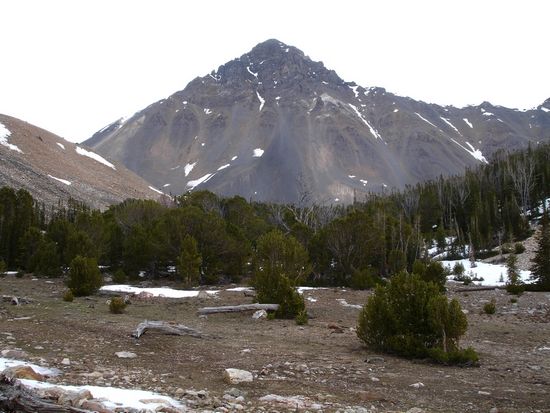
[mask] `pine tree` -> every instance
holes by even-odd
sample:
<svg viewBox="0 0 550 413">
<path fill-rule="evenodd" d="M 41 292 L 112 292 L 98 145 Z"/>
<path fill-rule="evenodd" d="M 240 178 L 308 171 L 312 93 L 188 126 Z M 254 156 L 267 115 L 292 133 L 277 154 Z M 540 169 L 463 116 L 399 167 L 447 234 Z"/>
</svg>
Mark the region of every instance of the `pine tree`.
<svg viewBox="0 0 550 413">
<path fill-rule="evenodd" d="M 183 240 L 180 254 L 177 261 L 177 269 L 180 276 L 188 287 L 198 284 L 200 273 L 200 267 L 202 263 L 202 258 L 197 246 L 195 238 L 190 235 L 186 235 Z"/>
<path fill-rule="evenodd" d="M 510 254 L 506 261 L 507 271 L 508 281 L 507 279 L 506 289 L 508 293 L 513 294 L 519 295 L 523 292 L 525 288 L 521 279 L 519 271 L 517 267 L 517 256 L 514 254 Z"/>
<path fill-rule="evenodd" d="M 550 291 L 550 222 L 547 211 L 543 216 L 541 224 L 542 224 L 541 232 L 538 238 L 538 247 L 535 256 L 532 261 L 531 273 L 532 271 L 531 279 L 535 281 L 536 285 L 543 290 Z"/>
</svg>

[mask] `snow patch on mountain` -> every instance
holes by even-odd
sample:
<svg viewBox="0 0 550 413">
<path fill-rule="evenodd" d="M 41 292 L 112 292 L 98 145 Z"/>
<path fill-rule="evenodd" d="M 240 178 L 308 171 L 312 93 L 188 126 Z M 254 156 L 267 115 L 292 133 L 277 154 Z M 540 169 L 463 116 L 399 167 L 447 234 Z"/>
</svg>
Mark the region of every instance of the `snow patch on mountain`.
<svg viewBox="0 0 550 413">
<path fill-rule="evenodd" d="M 70 184 L 71 186 L 71 182 L 67 180 L 55 177 L 49 174 L 47 176 L 64 184 L 69 186 Z"/>
<path fill-rule="evenodd" d="M 226 164 L 221 166 L 216 170 L 220 171 L 230 166 L 230 164 Z"/>
<path fill-rule="evenodd" d="M 149 190 L 150 189 L 155 192 L 163 195 L 165 194 L 161 191 L 151 186 L 149 186 Z"/>
<path fill-rule="evenodd" d="M 463 118 L 463 120 L 469 127 L 473 129 L 473 125 L 467 118 Z"/>
<path fill-rule="evenodd" d="M 8 138 L 11 134 L 11 131 L 8 130 L 6 126 L 1 123 L 0 124 L 0 145 L 6 146 L 8 149 L 16 151 L 20 153 L 23 153 L 16 145 L 8 143 Z"/>
<path fill-rule="evenodd" d="M 550 112 L 550 109 L 547 108 L 543 106 L 541 106 L 540 109 L 545 112 Z"/>
<path fill-rule="evenodd" d="M 215 173 L 213 174 L 209 173 L 195 180 L 188 181 L 186 185 L 190 188 L 190 190 L 194 189 L 197 186 L 208 181 L 209 180 L 215 175 Z"/>
<path fill-rule="evenodd" d="M 436 125 L 431 122 L 418 113 L 416 111 L 415 113 L 420 119 L 434 127 L 438 129 L 439 129 Z"/>
<path fill-rule="evenodd" d="M 184 168 L 184 172 L 186 177 L 187 177 L 197 163 L 198 162 L 195 162 L 191 164 L 187 163 Z"/>
<path fill-rule="evenodd" d="M 260 111 L 261 111 L 265 103 L 265 99 L 263 99 L 261 95 L 260 95 L 258 91 L 256 91 L 256 94 L 260 102 L 259 112 Z"/>
<path fill-rule="evenodd" d="M 375 130 L 363 116 L 359 111 L 357 107 L 354 105 L 348 103 L 348 104 L 354 111 L 361 120 L 366 124 L 369 129 L 371 134 L 377 139 L 382 139 L 381 135 Z"/>
<path fill-rule="evenodd" d="M 86 156 L 113 169 L 114 170 L 116 170 L 115 166 L 99 155 L 93 152 L 84 149 L 76 145 L 75 149 L 78 154 L 84 156 Z"/>
<path fill-rule="evenodd" d="M 469 142 L 465 142 L 467 146 L 471 149 L 469 149 L 457 141 L 455 139 L 451 138 L 452 141 L 463 149 L 476 159 L 482 162 L 487 164 L 488 162 L 479 149 L 475 149 Z"/>
<path fill-rule="evenodd" d="M 458 134 L 462 136 L 462 135 L 459 131 L 450 121 L 450 120 L 443 117 L 440 117 L 443 121 L 456 131 Z"/>
<path fill-rule="evenodd" d="M 56 143 L 61 149 L 65 150 L 65 146 L 61 143 L 57 142 Z"/>
<path fill-rule="evenodd" d="M 263 153 L 264 155 L 264 150 L 260 148 L 255 148 L 257 149 L 254 149 L 253 153 L 253 157 L 262 157 Z"/>
</svg>

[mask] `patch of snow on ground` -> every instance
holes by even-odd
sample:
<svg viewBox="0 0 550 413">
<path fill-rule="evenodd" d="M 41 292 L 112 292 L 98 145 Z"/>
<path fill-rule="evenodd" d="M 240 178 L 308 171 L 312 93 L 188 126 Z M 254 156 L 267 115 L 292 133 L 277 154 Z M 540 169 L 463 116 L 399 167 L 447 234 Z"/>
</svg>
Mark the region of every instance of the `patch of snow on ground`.
<svg viewBox="0 0 550 413">
<path fill-rule="evenodd" d="M 397 108 L 392 111 L 395 113 L 399 112 L 399 108 L 398 110 Z"/>
<path fill-rule="evenodd" d="M 254 149 L 253 153 L 253 157 L 262 157 L 263 153 L 264 155 L 264 150 L 260 148 L 255 148 L 257 149 Z"/>
<path fill-rule="evenodd" d="M 317 302 L 317 299 L 314 298 L 310 296 L 306 297 L 306 300 L 310 302 Z"/>
<path fill-rule="evenodd" d="M 86 156 L 113 169 L 114 170 L 116 170 L 115 166 L 99 155 L 95 153 L 82 148 L 76 145 L 75 149 L 78 154 L 84 156 Z"/>
<path fill-rule="evenodd" d="M 418 113 L 416 112 L 414 113 L 421 119 L 432 126 L 438 129 L 439 129 L 436 125 L 431 122 Z"/>
<path fill-rule="evenodd" d="M 237 159 L 239 157 L 237 156 L 233 156 L 231 159 L 231 161 L 233 161 Z"/>
<path fill-rule="evenodd" d="M 150 288 L 146 288 L 134 287 L 129 285 L 123 284 L 117 285 L 110 285 L 101 287 L 100 290 L 104 291 L 108 291 L 124 293 L 129 293 L 138 294 L 142 292 L 151 294 L 155 297 L 176 298 L 184 298 L 197 297 L 200 291 L 198 290 L 178 290 L 167 287 Z M 207 293 L 213 295 L 218 293 L 218 290 L 203 290 Z"/>
<path fill-rule="evenodd" d="M 474 283 L 481 285 L 494 286 L 500 286 L 505 285 L 507 278 L 507 269 L 505 264 L 490 264 L 482 262 L 476 262 L 476 267 L 472 268 L 469 259 L 464 259 L 460 260 L 449 261 L 445 260 L 441 261 L 444 267 L 448 267 L 452 270 L 456 263 L 461 263 L 465 270 L 463 274 L 479 278 L 483 278 L 483 281 L 477 281 Z M 531 275 L 531 271 L 520 270 L 520 276 L 523 282 L 527 283 L 531 282 L 529 279 Z M 500 280 L 502 274 L 502 283 Z"/>
<path fill-rule="evenodd" d="M 184 168 L 184 172 L 186 177 L 187 177 L 197 163 L 198 162 L 195 162 L 191 164 L 187 163 Z"/>
<path fill-rule="evenodd" d="M 350 304 L 344 299 L 337 299 L 337 300 L 342 306 L 352 308 L 358 309 L 362 309 L 363 307 L 364 306 L 354 304 Z"/>
<path fill-rule="evenodd" d="M 439 117 L 452 128 L 460 135 L 462 136 L 458 129 L 447 119 L 443 117 Z"/>
<path fill-rule="evenodd" d="M 463 118 L 463 121 L 471 128 L 473 128 L 473 124 L 466 118 Z"/>
<path fill-rule="evenodd" d="M 227 289 L 224 291 L 239 292 L 250 291 L 254 291 L 254 289 L 250 287 L 235 287 Z"/>
<path fill-rule="evenodd" d="M 355 175 L 349 175 L 347 176 L 351 179 L 353 179 L 357 176 Z"/>
<path fill-rule="evenodd" d="M 57 145 L 64 150 L 65 150 L 65 147 L 62 143 L 56 142 Z"/>
<path fill-rule="evenodd" d="M 230 164 L 226 164 L 221 166 L 216 170 L 220 171 L 230 166 Z"/>
<path fill-rule="evenodd" d="M 17 147 L 18 146 L 8 143 L 8 138 L 11 134 L 11 131 L 8 130 L 6 126 L 1 123 L 0 124 L 0 145 L 6 146 L 8 149 L 16 151 L 20 153 L 24 153 Z"/>
<path fill-rule="evenodd" d="M 374 137 L 378 139 L 382 139 L 382 138 L 378 132 L 378 131 L 375 130 L 363 116 L 359 111 L 357 107 L 351 104 L 348 104 L 354 111 L 361 120 L 366 124 L 370 131 L 370 132 Z"/>
<path fill-rule="evenodd" d="M 303 291 L 321 290 L 328 289 L 324 287 L 314 287 L 302 286 L 298 286 L 300 287 L 296 287 L 296 289 L 299 294 L 303 294 L 305 292 Z"/>
<path fill-rule="evenodd" d="M 67 391 L 72 391 L 89 390 L 94 399 L 101 399 L 101 403 L 108 409 L 137 409 L 141 411 L 157 411 L 167 407 L 183 408 L 184 405 L 170 397 L 149 391 L 85 385 L 81 386 L 58 385 L 30 380 L 20 380 L 21 384 L 27 388 L 44 389 L 57 387 Z"/>
<path fill-rule="evenodd" d="M 0 372 L 7 368 L 17 366 L 27 366 L 32 368 L 35 372 L 45 376 L 56 376 L 60 374 L 60 371 L 57 369 L 39 366 L 28 362 L 19 360 L 13 359 L 4 358 L 0 357 Z"/>
<path fill-rule="evenodd" d="M 487 117 L 491 116 L 494 116 L 494 114 L 489 112 L 484 111 L 482 114 L 484 116 L 489 116 Z"/>
<path fill-rule="evenodd" d="M 207 115 L 212 113 L 211 109 L 207 108 L 205 108 L 203 109 L 205 114 Z"/>
<path fill-rule="evenodd" d="M 71 185 L 71 182 L 70 181 L 59 178 L 53 176 L 48 174 L 48 178 L 49 177 L 62 183 L 66 185 Z"/>
<path fill-rule="evenodd" d="M 149 186 L 149 190 L 150 188 L 151 190 L 160 194 L 164 195 L 165 194 L 161 191 L 151 186 Z"/>
<path fill-rule="evenodd" d="M 543 111 L 548 113 L 549 111 L 550 113 L 550 109 L 547 108 L 543 106 L 542 106 L 539 108 Z"/>
<path fill-rule="evenodd" d="M 257 96 L 260 102 L 260 103 L 259 111 L 261 111 L 265 103 L 265 99 L 262 98 L 258 91 L 256 91 Z"/>
<path fill-rule="evenodd" d="M 163 187 L 167 187 L 171 185 L 172 184 L 166 183 L 168 184 L 164 184 Z"/>
<path fill-rule="evenodd" d="M 362 186 L 366 186 L 368 184 L 368 180 L 366 180 L 360 179 L 360 182 L 364 185 Z"/>
</svg>

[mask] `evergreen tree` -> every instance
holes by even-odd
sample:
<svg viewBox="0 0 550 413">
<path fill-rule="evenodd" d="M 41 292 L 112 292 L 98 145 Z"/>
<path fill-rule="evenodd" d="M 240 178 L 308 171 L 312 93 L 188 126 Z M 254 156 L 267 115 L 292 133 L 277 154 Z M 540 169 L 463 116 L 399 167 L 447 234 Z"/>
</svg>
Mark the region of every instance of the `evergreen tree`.
<svg viewBox="0 0 550 413">
<path fill-rule="evenodd" d="M 550 220 L 547 211 L 543 216 L 541 223 L 542 225 L 541 232 L 538 238 L 538 248 L 532 262 L 531 270 L 532 274 L 531 278 L 539 288 L 546 291 L 550 291 Z"/>
<path fill-rule="evenodd" d="M 200 267 L 202 263 L 202 258 L 197 246 L 196 240 L 191 235 L 186 235 L 182 242 L 181 252 L 177 260 L 177 270 L 179 275 L 183 280 L 183 281 L 186 286 L 192 286 L 198 284 L 200 273 Z"/>
<path fill-rule="evenodd" d="M 75 296 L 85 296 L 93 294 L 101 287 L 103 280 L 97 264 L 96 260 L 92 258 L 86 258 L 81 256 L 77 256 L 71 261 L 69 275 L 68 286 Z"/>
<path fill-rule="evenodd" d="M 524 286 L 522 282 L 517 264 L 517 256 L 514 254 L 510 254 L 506 260 L 507 272 L 507 278 L 506 290 L 511 294 L 521 294 L 524 290 Z"/>
</svg>

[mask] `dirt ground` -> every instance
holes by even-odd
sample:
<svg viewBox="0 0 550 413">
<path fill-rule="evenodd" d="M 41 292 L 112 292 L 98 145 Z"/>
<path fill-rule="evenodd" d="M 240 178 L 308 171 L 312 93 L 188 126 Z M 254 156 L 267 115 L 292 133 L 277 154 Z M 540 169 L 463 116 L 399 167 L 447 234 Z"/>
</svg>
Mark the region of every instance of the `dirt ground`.
<svg viewBox="0 0 550 413">
<path fill-rule="evenodd" d="M 302 396 L 322 406 L 322 411 L 388 411 L 497 412 L 550 412 L 550 293 L 524 293 L 514 305 L 504 290 L 458 293 L 456 283 L 449 286 L 449 296 L 458 298 L 468 317 L 469 329 L 461 345 L 474 347 L 480 355 L 481 367 L 459 368 L 408 360 L 369 352 L 356 337 L 355 326 L 359 308 L 343 305 L 340 299 L 351 305 L 363 305 L 370 292 L 335 289 L 310 290 L 304 293 L 310 318 L 308 326 L 298 326 L 292 321 L 252 319 L 251 313 L 215 314 L 199 319 L 197 312 L 198 307 L 250 303 L 254 300 L 240 292 L 223 291 L 212 297 L 206 298 L 132 300 L 124 315 L 109 314 L 107 303 L 108 297 L 94 296 L 67 303 L 61 297 L 65 288 L 62 281 L 8 276 L 0 279 L 0 294 L 31 298 L 31 304 L 14 306 L 7 302 L 0 303 L 0 350 L 22 349 L 27 360 L 61 369 L 63 374 L 49 381 L 65 384 L 90 384 L 158 391 L 179 398 L 183 389 L 207 390 L 209 401 L 221 399 L 230 387 L 238 387 L 243 396 L 242 411 L 288 411 L 283 407 L 266 404 L 258 399 L 269 394 L 284 396 Z M 137 324 L 147 319 L 173 321 L 201 330 L 213 338 L 168 336 L 149 331 L 138 340 L 130 337 Z M 227 368 L 240 368 L 254 373 L 253 383 L 230 386 L 223 382 L 222 372 Z M 482 306 L 494 297 L 497 310 L 495 315 L 481 314 Z M 114 354 L 121 351 L 135 352 L 138 357 L 130 359 L 119 358 Z M 215 404 L 204 408 L 216 411 Z"/>
</svg>

